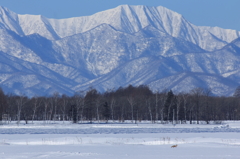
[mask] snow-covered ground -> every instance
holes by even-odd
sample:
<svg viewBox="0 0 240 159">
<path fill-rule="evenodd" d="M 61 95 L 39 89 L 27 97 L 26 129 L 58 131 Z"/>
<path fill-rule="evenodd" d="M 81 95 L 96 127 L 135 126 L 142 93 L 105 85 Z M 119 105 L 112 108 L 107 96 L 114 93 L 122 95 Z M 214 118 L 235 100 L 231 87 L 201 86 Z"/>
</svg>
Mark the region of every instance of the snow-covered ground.
<svg viewBox="0 0 240 159">
<path fill-rule="evenodd" d="M 61 158 L 102 159 L 147 159 L 145 158 L 157 159 L 161 158 L 166 159 L 176 159 L 180 158 L 187 159 L 240 159 L 240 121 L 225 121 L 223 124 L 215 125 L 214 124 L 208 125 L 187 124 L 175 125 L 143 123 L 133 124 L 129 123 L 123 124 L 116 123 L 102 124 L 72 124 L 68 122 L 47 123 L 41 122 L 34 122 L 34 124 L 29 124 L 25 125 L 22 123 L 18 125 L 14 122 L 7 125 L 0 125 L 0 159 L 42 158 L 57 159 Z M 177 144 L 177 148 L 170 147 Z"/>
</svg>

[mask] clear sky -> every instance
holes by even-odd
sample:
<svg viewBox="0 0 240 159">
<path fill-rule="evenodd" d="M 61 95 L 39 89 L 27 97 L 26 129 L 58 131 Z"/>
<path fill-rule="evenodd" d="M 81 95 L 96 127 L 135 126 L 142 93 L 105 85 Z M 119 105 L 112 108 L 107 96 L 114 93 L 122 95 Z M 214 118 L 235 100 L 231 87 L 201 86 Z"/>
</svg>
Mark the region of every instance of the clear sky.
<svg viewBox="0 0 240 159">
<path fill-rule="evenodd" d="M 0 0 L 0 5 L 6 7 L 15 12 L 19 14 L 33 14 L 37 15 L 40 14 L 48 18 L 55 18 L 57 19 L 74 17 L 91 15 L 97 12 L 109 9 L 114 8 L 122 4 L 136 5 L 159 6 L 163 6 L 181 14 L 189 21 L 194 24 L 200 26 L 217 26 L 228 29 L 235 29 L 240 31 L 240 0 Z"/>
</svg>

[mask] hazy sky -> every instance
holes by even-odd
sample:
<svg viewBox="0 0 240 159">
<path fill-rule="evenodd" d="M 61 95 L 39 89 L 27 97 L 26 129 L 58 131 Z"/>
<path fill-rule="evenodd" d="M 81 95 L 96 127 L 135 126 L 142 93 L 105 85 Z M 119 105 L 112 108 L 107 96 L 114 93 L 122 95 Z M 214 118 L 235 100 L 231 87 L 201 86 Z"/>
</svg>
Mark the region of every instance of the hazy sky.
<svg viewBox="0 0 240 159">
<path fill-rule="evenodd" d="M 240 31 L 240 0 L 0 0 L 0 5 L 6 7 L 15 12 L 19 14 L 40 14 L 48 18 L 67 18 L 80 16 L 84 16 L 93 14 L 97 12 L 109 9 L 114 8 L 122 4 L 136 5 L 159 6 L 163 6 L 167 8 L 177 12 L 183 15 L 187 20 L 196 25 L 203 26 L 217 26 L 228 29 L 235 29 Z"/>
</svg>

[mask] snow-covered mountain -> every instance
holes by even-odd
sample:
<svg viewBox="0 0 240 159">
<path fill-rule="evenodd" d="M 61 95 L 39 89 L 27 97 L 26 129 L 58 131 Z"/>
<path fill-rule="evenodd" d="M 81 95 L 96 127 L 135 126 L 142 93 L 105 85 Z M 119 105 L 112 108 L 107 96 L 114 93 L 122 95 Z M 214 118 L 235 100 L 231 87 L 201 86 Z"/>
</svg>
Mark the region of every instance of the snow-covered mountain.
<svg viewBox="0 0 240 159">
<path fill-rule="evenodd" d="M 84 90 L 90 87 L 94 87 L 102 91 L 109 89 L 117 88 L 120 86 L 148 84 L 153 90 L 173 89 L 175 91 L 188 91 L 195 87 L 210 87 L 215 95 L 231 95 L 236 87 L 240 84 L 240 46 L 239 31 L 214 27 L 203 27 L 196 26 L 187 21 L 183 16 L 164 7 L 155 7 L 122 5 L 116 8 L 97 13 L 90 16 L 70 18 L 68 19 L 49 19 L 40 15 L 20 15 L 13 12 L 4 7 L 0 7 L 0 79 L 1 87 L 7 92 L 11 92 L 19 94 L 25 94 L 30 96 L 37 95 L 46 95 L 51 94 L 55 91 L 71 95 L 76 91 Z"/>
</svg>

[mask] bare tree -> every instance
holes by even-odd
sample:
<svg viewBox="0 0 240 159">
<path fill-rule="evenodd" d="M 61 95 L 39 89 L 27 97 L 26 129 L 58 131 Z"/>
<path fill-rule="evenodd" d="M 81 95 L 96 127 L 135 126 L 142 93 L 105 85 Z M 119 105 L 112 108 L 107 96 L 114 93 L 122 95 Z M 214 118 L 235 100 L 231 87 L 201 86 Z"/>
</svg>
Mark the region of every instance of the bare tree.
<svg viewBox="0 0 240 159">
<path fill-rule="evenodd" d="M 113 122 L 114 120 L 114 108 L 115 104 L 115 100 L 112 96 L 111 100 L 110 104 L 111 102 L 110 106 L 111 110 L 111 117 Z"/>
<path fill-rule="evenodd" d="M 49 98 L 45 97 L 44 99 L 43 97 L 44 109 L 44 116 L 43 114 L 44 123 L 47 123 L 50 118 L 49 116 L 50 116 L 49 112 L 50 112 L 51 114 L 52 110 L 52 109 L 49 111 L 48 110 L 48 109 L 50 105 L 50 103 Z"/>
<path fill-rule="evenodd" d="M 33 113 L 32 114 L 32 122 L 33 124 L 33 120 L 35 119 L 36 112 L 37 110 L 40 106 L 41 102 L 41 98 L 40 98 L 36 96 L 32 98 L 31 97 L 31 101 L 33 105 L 32 108 Z"/>
<path fill-rule="evenodd" d="M 76 93 L 75 94 L 72 99 L 73 99 L 71 104 L 74 105 L 76 105 L 77 115 L 78 116 L 77 119 L 79 122 L 79 116 L 80 118 L 81 124 L 83 121 L 83 116 L 85 105 L 85 100 L 84 96 L 85 92 L 83 91 L 81 91 Z"/>
<path fill-rule="evenodd" d="M 17 108 L 17 124 L 19 125 L 21 118 L 21 112 L 23 107 L 26 103 L 27 101 L 27 97 L 23 95 L 19 95 L 21 96 L 17 96 L 16 100 Z"/>
<path fill-rule="evenodd" d="M 54 113 L 53 120 L 56 121 L 57 115 L 57 109 L 59 97 L 59 93 L 57 92 L 55 92 L 52 97 L 52 100 L 51 100 L 53 108 L 54 108 Z"/>
<path fill-rule="evenodd" d="M 131 96 L 127 97 L 127 100 L 130 105 L 131 109 L 131 118 L 133 124 L 134 118 L 134 105 L 136 104 L 134 98 L 132 94 Z"/>
<path fill-rule="evenodd" d="M 163 91 L 165 92 L 160 93 L 159 96 L 160 103 L 159 107 L 161 118 L 161 122 L 163 125 L 164 120 L 164 116 L 165 106 L 165 102 L 167 98 L 167 92 Z"/>
<path fill-rule="evenodd" d="M 176 120 L 177 122 L 175 123 L 179 123 L 179 114 L 181 105 L 183 101 L 183 100 L 182 96 L 178 94 L 176 97 L 176 109 L 177 107 L 176 112 L 177 119 Z"/>
<path fill-rule="evenodd" d="M 150 99 L 146 99 L 146 104 L 148 108 L 150 118 L 151 122 L 152 123 L 153 123 L 153 119 L 152 110 L 151 106 Z"/>
<path fill-rule="evenodd" d="M 67 104 L 68 106 L 69 101 L 67 96 L 63 94 L 61 97 L 60 102 L 60 107 L 62 114 L 62 118 L 64 124 L 65 119 Z"/>
<path fill-rule="evenodd" d="M 189 98 L 189 94 L 183 93 L 181 93 L 180 96 L 182 97 L 183 101 L 184 116 L 185 123 L 187 120 L 187 112 L 189 111 L 188 104 Z"/>
<path fill-rule="evenodd" d="M 95 101 L 96 113 L 96 115 L 98 123 L 100 123 L 100 107 L 102 103 L 101 102 L 101 97 L 102 96 L 98 95 Z"/>
</svg>

